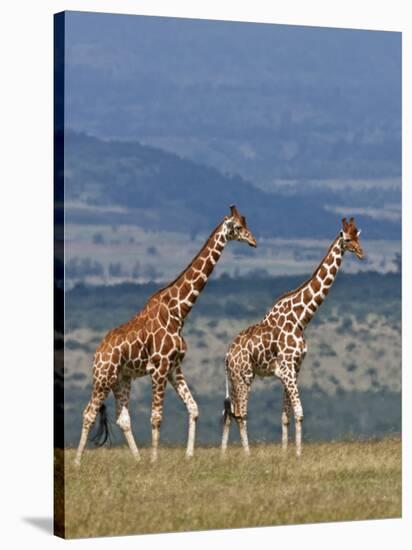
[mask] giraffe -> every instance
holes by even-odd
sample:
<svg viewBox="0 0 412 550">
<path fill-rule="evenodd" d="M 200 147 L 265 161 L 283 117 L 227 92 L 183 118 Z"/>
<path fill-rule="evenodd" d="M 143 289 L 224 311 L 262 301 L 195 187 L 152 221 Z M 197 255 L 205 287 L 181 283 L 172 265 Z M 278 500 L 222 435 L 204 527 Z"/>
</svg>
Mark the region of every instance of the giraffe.
<svg viewBox="0 0 412 550">
<path fill-rule="evenodd" d="M 255 374 L 262 377 L 275 376 L 282 381 L 284 392 L 281 420 L 282 426 L 282 448 L 286 451 L 288 442 L 288 427 L 292 409 L 294 413 L 295 423 L 296 455 L 301 456 L 302 423 L 303 412 L 298 389 L 298 374 L 307 350 L 304 334 L 304 330 L 326 297 L 334 281 L 341 264 L 345 251 L 351 251 L 361 260 L 364 256 L 359 240 L 360 230 L 357 229 L 353 217 L 349 222 L 343 217 L 342 229 L 332 243 L 325 256 L 310 278 L 296 289 L 281 296 L 262 320 L 239 333 L 232 342 L 225 357 L 226 379 L 226 394 L 221 449 L 223 457 L 227 448 L 231 419 L 235 418 L 239 428 L 242 446 L 246 454 L 250 454 L 247 432 L 247 416 L 248 396 Z"/>
<path fill-rule="evenodd" d="M 245 217 L 240 215 L 236 207 L 232 204 L 230 216 L 225 216 L 223 220 L 213 231 L 199 252 L 185 270 L 168 285 L 151 296 L 141 311 L 129 321 L 109 331 L 96 349 L 93 364 L 93 386 L 91 399 L 84 410 L 81 436 L 74 464 L 80 467 L 81 457 L 87 442 L 89 431 L 100 412 L 107 437 L 107 424 L 104 401 L 112 390 L 116 403 L 116 422 L 124 433 L 126 440 L 135 459 L 139 461 L 140 455 L 131 428 L 129 409 L 129 402 L 131 383 L 133 379 L 147 375 L 151 376 L 152 388 L 152 410 L 151 414 L 152 440 L 151 461 L 156 461 L 158 453 L 159 436 L 163 413 L 163 404 L 166 385 L 168 380 L 185 405 L 189 416 L 189 424 L 186 456 L 191 457 L 194 451 L 195 429 L 198 416 L 198 407 L 187 385 L 181 366 L 187 347 L 181 333 L 184 325 L 184 321 L 207 282 L 228 241 L 235 240 L 244 242 L 256 248 L 256 241 L 247 225 Z"/>
</svg>

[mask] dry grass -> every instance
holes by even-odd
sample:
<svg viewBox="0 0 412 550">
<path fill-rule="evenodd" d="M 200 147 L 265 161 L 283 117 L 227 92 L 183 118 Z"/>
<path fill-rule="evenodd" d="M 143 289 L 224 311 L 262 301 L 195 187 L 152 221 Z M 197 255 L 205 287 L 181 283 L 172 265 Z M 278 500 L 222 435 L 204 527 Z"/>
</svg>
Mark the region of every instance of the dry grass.
<svg viewBox="0 0 412 550">
<path fill-rule="evenodd" d="M 293 446 L 286 457 L 282 457 L 280 445 L 254 445 L 250 459 L 244 458 L 239 447 L 231 447 L 226 459 L 222 461 L 217 448 L 198 448 L 193 460 L 185 461 L 183 448 L 162 448 L 157 466 L 150 466 L 148 449 L 143 449 L 141 464 L 135 464 L 127 448 L 89 450 L 85 453 L 81 469 L 77 470 L 73 467 L 74 450 L 65 450 L 65 468 L 66 538 L 210 529 L 397 517 L 401 516 L 401 443 L 399 439 L 386 439 L 381 441 L 316 443 L 304 445 L 302 459 L 295 459 Z"/>
</svg>

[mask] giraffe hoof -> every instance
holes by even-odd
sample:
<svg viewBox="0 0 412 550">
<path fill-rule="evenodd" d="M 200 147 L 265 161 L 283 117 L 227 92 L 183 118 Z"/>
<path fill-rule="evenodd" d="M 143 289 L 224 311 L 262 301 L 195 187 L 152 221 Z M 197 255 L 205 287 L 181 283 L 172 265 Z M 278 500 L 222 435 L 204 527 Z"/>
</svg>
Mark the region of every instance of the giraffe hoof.
<svg viewBox="0 0 412 550">
<path fill-rule="evenodd" d="M 81 464 L 80 460 L 76 459 L 75 459 L 73 463 L 75 468 L 78 469 L 80 468 Z"/>
<path fill-rule="evenodd" d="M 186 460 L 191 460 L 193 457 L 193 453 L 186 453 L 185 456 Z"/>
</svg>

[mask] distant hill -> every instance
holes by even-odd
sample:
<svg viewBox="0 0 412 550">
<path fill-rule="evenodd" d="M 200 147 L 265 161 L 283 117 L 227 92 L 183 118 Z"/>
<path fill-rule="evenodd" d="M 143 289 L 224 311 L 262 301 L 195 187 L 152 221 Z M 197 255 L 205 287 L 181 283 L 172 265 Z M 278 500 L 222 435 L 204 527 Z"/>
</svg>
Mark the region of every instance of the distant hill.
<svg viewBox="0 0 412 550">
<path fill-rule="evenodd" d="M 296 238 L 308 237 L 312 238 L 331 237 L 336 233 L 340 223 L 340 216 L 327 211 L 324 207 L 319 192 L 311 195 L 289 197 L 279 193 L 268 193 L 236 175 L 225 175 L 214 169 L 179 157 L 156 148 L 142 145 L 136 142 L 108 141 L 68 131 L 65 142 L 65 181 L 66 203 L 70 205 L 65 222 L 87 224 L 135 224 L 146 229 L 185 232 L 194 236 L 199 232 L 207 231 L 228 212 L 228 206 L 234 202 L 245 216 L 256 235 Z M 357 216 L 358 222 L 369 239 L 400 239 L 400 223 L 385 221 L 377 223 L 368 216 Z"/>
<path fill-rule="evenodd" d="M 67 15 L 69 32 L 66 51 L 67 87 L 67 127 L 102 137 L 138 140 L 182 155 L 225 172 L 238 173 L 253 181 L 267 183 L 278 178 L 371 178 L 401 176 L 401 33 L 312 27 L 73 12 Z"/>
</svg>

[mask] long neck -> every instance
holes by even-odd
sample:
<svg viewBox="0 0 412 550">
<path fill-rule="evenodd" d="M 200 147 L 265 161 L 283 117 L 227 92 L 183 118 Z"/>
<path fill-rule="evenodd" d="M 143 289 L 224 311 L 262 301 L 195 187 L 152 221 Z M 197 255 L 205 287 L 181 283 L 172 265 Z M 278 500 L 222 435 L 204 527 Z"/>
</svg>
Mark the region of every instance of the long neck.
<svg viewBox="0 0 412 550">
<path fill-rule="evenodd" d="M 189 265 L 165 290 L 169 300 L 169 305 L 170 309 L 174 310 L 174 314 L 182 320 L 187 316 L 207 282 L 216 264 L 220 257 L 227 242 L 226 231 L 223 222 L 216 227 L 202 248 Z"/>
<path fill-rule="evenodd" d="M 286 295 L 277 302 L 277 304 L 284 301 L 288 304 L 286 309 L 291 313 L 295 321 L 300 325 L 302 329 L 309 323 L 324 300 L 334 282 L 342 261 L 343 251 L 340 242 L 340 236 L 338 236 L 331 245 L 326 255 L 314 272 L 311 278 L 294 291 Z"/>
</svg>

